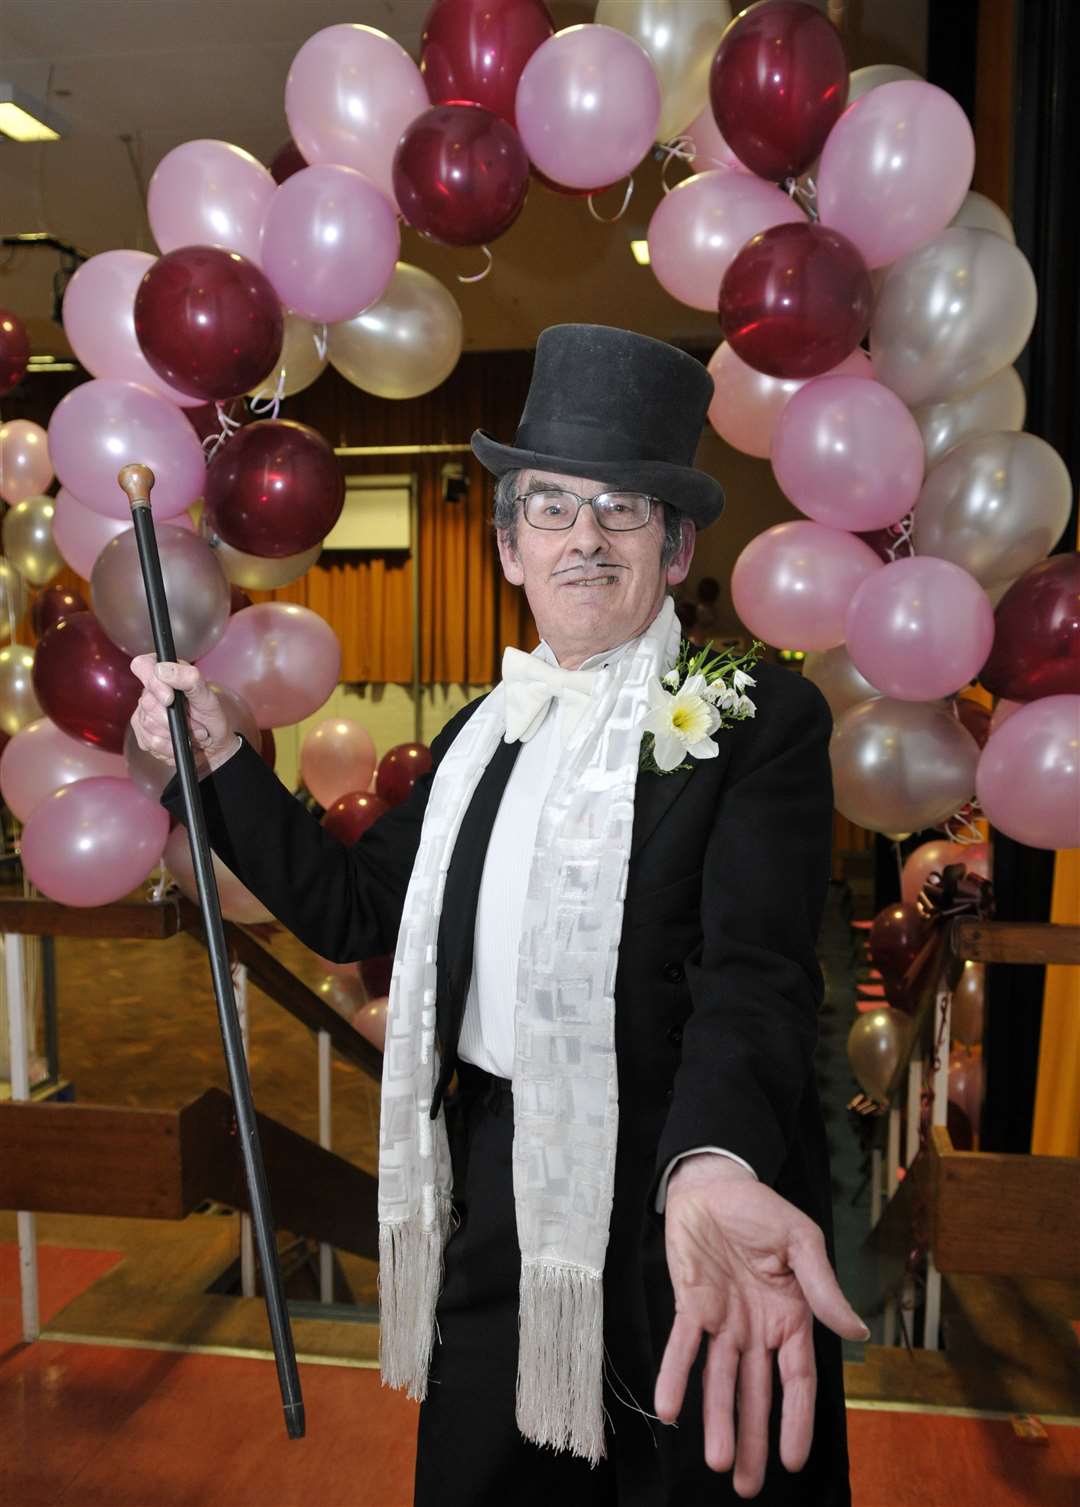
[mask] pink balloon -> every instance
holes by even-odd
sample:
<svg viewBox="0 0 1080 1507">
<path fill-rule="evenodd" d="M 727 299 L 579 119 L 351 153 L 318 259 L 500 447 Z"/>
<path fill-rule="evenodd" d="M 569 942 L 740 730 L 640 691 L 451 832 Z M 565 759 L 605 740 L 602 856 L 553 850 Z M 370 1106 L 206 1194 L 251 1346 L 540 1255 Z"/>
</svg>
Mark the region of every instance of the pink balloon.
<svg viewBox="0 0 1080 1507">
<path fill-rule="evenodd" d="M 41 426 L 29 420 L 15 419 L 0 426 L 0 497 L 13 506 L 27 499 L 44 493 L 53 479 L 53 468 L 46 432 Z"/>
<path fill-rule="evenodd" d="M 89 580 L 95 562 L 102 549 L 115 537 L 131 528 L 131 522 L 105 516 L 80 502 L 63 486 L 54 501 L 53 540 L 67 564 L 84 579 Z M 188 512 L 180 512 L 169 519 L 169 525 L 194 531 L 194 524 Z"/>
<path fill-rule="evenodd" d="M 341 796 L 348 792 L 366 789 L 377 762 L 374 742 L 365 728 L 347 718 L 331 717 L 317 724 L 306 733 L 300 749 L 300 773 L 307 788 L 323 808 L 328 808 Z"/>
<path fill-rule="evenodd" d="M 127 770 L 122 757 L 68 736 L 46 716 L 26 726 L 12 737 L 0 756 L 0 790 L 6 803 L 18 820 L 25 823 L 39 805 L 61 787 L 98 776 L 126 778 Z"/>
<path fill-rule="evenodd" d="M 915 505 L 923 482 L 925 454 L 919 426 L 901 400 L 884 385 L 847 376 L 826 375 L 809 381 L 787 404 L 776 427 L 771 458 L 777 483 L 797 508 L 819 522 L 855 532 L 885 527 L 898 521 Z"/>
<path fill-rule="evenodd" d="M 156 259 L 150 254 L 132 250 L 112 250 L 94 256 L 80 266 L 65 291 L 63 306 L 63 328 L 80 363 L 95 376 L 140 384 L 183 407 L 196 407 L 204 400 L 184 394 L 164 383 L 149 365 L 136 338 L 134 324 L 134 301 L 140 282 Z"/>
<path fill-rule="evenodd" d="M 66 905 L 82 907 L 109 904 L 124 897 L 144 881 L 161 858 L 169 827 L 168 812 L 137 790 L 128 778 L 97 776 L 63 786 L 35 808 L 24 826 L 21 843 L 22 864 L 30 880 L 50 898 Z"/>
<path fill-rule="evenodd" d="M 753 634 L 775 646 L 817 650 L 830 649 L 844 640 L 844 616 L 854 593 L 861 583 L 885 567 L 871 548 L 851 534 L 810 521 L 799 520 L 778 524 L 755 537 L 740 553 L 731 575 L 733 603 L 740 619 Z"/>
<path fill-rule="evenodd" d="M 73 389 L 55 409 L 49 427 L 49 443 L 59 480 L 84 504 L 105 516 L 130 522 L 130 504 L 117 483 L 118 471 L 131 461 L 145 463 L 154 473 L 153 510 L 157 519 L 170 519 L 185 509 L 201 494 L 205 473 L 204 455 L 197 435 L 182 413 L 169 401 L 145 387 L 123 381 L 96 379 Z"/>
<path fill-rule="evenodd" d="M 152 175 L 147 192 L 147 213 L 154 237 L 162 253 L 194 245 L 218 247 L 238 252 L 258 265 L 262 222 L 276 186 L 270 171 L 244 149 L 217 140 L 199 139 L 183 143 L 166 154 Z"/>
<path fill-rule="evenodd" d="M 274 917 L 223 862 L 215 853 L 212 861 L 224 918 L 239 924 L 259 924 L 273 921 Z M 197 902 L 198 894 L 187 829 L 182 824 L 173 829 L 164 845 L 162 861 L 184 895 L 190 900 Z"/>
<path fill-rule="evenodd" d="M 1001 698 L 995 703 L 990 724 L 990 734 L 994 732 L 1014 713 L 1026 703 L 1010 700 L 1006 698 Z"/>
<path fill-rule="evenodd" d="M 612 27 L 586 23 L 563 30 L 542 43 L 527 61 L 518 84 L 515 111 L 518 129 L 530 159 L 540 171 L 555 182 L 572 188 L 593 189 L 614 183 L 633 171 L 653 144 L 660 116 L 660 86 L 651 60 L 641 44 Z"/>
<path fill-rule="evenodd" d="M 384 1051 L 389 1001 L 388 996 L 365 1003 L 356 1008 L 352 1016 L 352 1023 L 355 1029 L 368 1041 L 380 1051 Z"/>
<path fill-rule="evenodd" d="M 291 725 L 313 714 L 324 704 L 339 680 L 341 646 L 331 627 L 312 610 L 292 603 L 268 602 L 245 608 L 231 616 L 221 640 L 197 663 L 206 679 L 221 683 L 238 692 L 251 708 L 260 728 Z"/>
<path fill-rule="evenodd" d="M 715 352 L 708 365 L 714 384 L 714 395 L 709 407 L 708 416 L 711 426 L 728 443 L 744 453 L 763 458 L 770 456 L 773 436 L 777 423 L 791 398 L 811 381 L 822 379 L 782 379 L 757 371 L 742 360 L 726 341 Z M 869 356 L 860 347 L 826 375 L 850 377 L 873 381 L 874 373 Z"/>
<path fill-rule="evenodd" d="M 427 91 L 417 64 L 397 42 L 372 27 L 339 23 L 313 34 L 301 48 L 292 63 L 285 86 L 285 110 L 293 139 L 307 163 L 343 165 L 359 171 L 393 204 L 392 166 L 395 149 L 407 125 L 430 107 Z"/>
<path fill-rule="evenodd" d="M 913 904 L 927 879 L 934 872 L 942 873 L 948 864 L 962 863 L 968 872 L 990 878 L 990 856 L 988 843 L 965 844 L 942 839 L 937 839 L 922 844 L 910 853 L 904 862 L 901 875 L 901 895 L 903 901 Z"/>
<path fill-rule="evenodd" d="M 261 263 L 277 294 L 290 309 L 312 320 L 334 323 L 350 320 L 382 296 L 388 285 L 400 251 L 400 232 L 392 204 L 359 173 L 345 166 L 313 166 L 296 173 L 277 189 L 265 218 Z"/>
<path fill-rule="evenodd" d="M 990 602 L 979 583 L 957 564 L 930 556 L 913 556 L 882 565 L 872 584 L 864 583 L 853 593 L 846 616 L 844 635 L 851 660 L 862 675 L 885 695 L 899 700 L 928 701 L 948 696 L 973 679 L 987 659 L 993 642 L 994 618 Z"/>
<path fill-rule="evenodd" d="M 979 1129 L 984 1089 L 984 1072 L 982 1056 L 965 1050 L 951 1052 L 948 1073 L 948 1100 L 960 1109 L 967 1118 L 973 1131 L 977 1134 Z"/>
<path fill-rule="evenodd" d="M 1018 708 L 989 738 L 976 770 L 976 794 L 986 818 L 1004 834 L 1032 847 L 1056 850 L 1080 847 L 1080 695 L 1059 695 L 1045 697 Z"/>
<path fill-rule="evenodd" d="M 822 223 L 842 232 L 856 244 L 869 268 L 883 267 L 935 237 L 953 220 L 970 187 L 974 164 L 974 136 L 960 104 L 942 89 L 921 81 L 886 83 L 857 99 L 833 126 L 823 149 L 817 185 L 817 207 Z"/>
<path fill-rule="evenodd" d="M 690 162 L 694 173 L 701 173 L 718 168 L 724 168 L 747 174 L 751 172 L 731 149 L 720 132 L 710 103 L 706 103 L 701 112 L 682 134 L 689 139 L 694 154 Z"/>
<path fill-rule="evenodd" d="M 775 186 L 746 173 L 719 168 L 684 180 L 663 198 L 653 214 L 647 232 L 652 270 L 666 291 L 681 302 L 698 309 L 717 312 L 720 286 L 733 258 L 751 238 L 767 228 L 784 223 L 805 222 L 806 217 L 790 197 Z"/>
</svg>

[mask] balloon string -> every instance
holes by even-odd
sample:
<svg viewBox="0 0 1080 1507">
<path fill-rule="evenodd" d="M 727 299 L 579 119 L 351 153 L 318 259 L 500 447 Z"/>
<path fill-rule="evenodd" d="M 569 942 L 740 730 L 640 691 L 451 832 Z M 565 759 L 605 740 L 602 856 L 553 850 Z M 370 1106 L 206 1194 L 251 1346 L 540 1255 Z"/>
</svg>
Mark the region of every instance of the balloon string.
<svg viewBox="0 0 1080 1507">
<path fill-rule="evenodd" d="M 314 325 L 313 334 L 315 346 L 319 360 L 322 361 L 326 359 L 328 351 L 328 326 L 324 323 Z"/>
<path fill-rule="evenodd" d="M 960 811 L 955 813 L 947 819 L 943 825 L 943 829 L 947 837 L 958 845 L 971 845 L 983 842 L 984 838 L 973 820 L 973 815 L 982 811 L 977 802 L 971 801 Z M 959 719 L 954 702 L 954 714 Z"/>
<path fill-rule="evenodd" d="M 634 178 L 631 174 L 627 181 L 627 185 L 621 206 L 614 216 L 604 217 L 597 212 L 594 205 L 595 192 L 591 192 L 588 196 L 587 201 L 589 212 L 596 221 L 602 224 L 613 224 L 618 222 L 625 214 L 629 206 L 634 190 Z"/>
<path fill-rule="evenodd" d="M 916 553 L 913 540 L 913 514 L 909 512 L 895 524 L 891 525 L 889 531 L 896 534 L 896 542 L 886 547 L 891 562 L 897 558 L 897 551 L 903 546 L 907 546 L 907 557 L 913 557 Z"/>
<path fill-rule="evenodd" d="M 493 265 L 493 256 L 488 246 L 484 244 L 481 248 L 486 258 L 486 265 L 478 274 L 457 274 L 457 280 L 464 284 L 477 283 L 485 279 L 491 272 Z"/>
<path fill-rule="evenodd" d="M 279 369 L 275 388 L 271 393 L 269 389 L 260 389 L 257 394 L 249 398 L 249 408 L 252 414 L 258 417 L 268 415 L 271 420 L 277 419 L 282 401 L 285 395 L 286 369 L 284 365 Z M 241 427 L 237 422 L 235 428 Z"/>
<path fill-rule="evenodd" d="M 790 177 L 783 182 L 783 188 L 814 224 L 819 220 L 816 183 L 812 177 L 805 175 L 800 179 Z"/>
<path fill-rule="evenodd" d="M 225 409 L 222 401 L 218 400 L 215 405 L 218 420 L 222 427 L 220 432 L 215 435 L 209 435 L 203 442 L 207 463 L 212 461 L 220 449 L 234 433 L 242 427 L 240 421 L 231 418 Z"/>
<path fill-rule="evenodd" d="M 661 187 L 666 196 L 675 185 L 668 184 L 667 176 L 669 167 L 674 160 L 693 164 L 697 151 L 693 138 L 687 135 L 681 135 L 666 143 L 657 143 L 656 155 L 663 158 L 663 165 L 661 171 Z M 723 166 L 717 161 L 717 166 Z"/>
</svg>

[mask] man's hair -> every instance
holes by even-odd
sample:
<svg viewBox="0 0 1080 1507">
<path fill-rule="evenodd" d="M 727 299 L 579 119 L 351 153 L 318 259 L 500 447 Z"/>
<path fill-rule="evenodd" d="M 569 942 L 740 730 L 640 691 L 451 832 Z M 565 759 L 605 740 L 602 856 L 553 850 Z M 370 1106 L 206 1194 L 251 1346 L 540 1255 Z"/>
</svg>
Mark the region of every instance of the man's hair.
<svg viewBox="0 0 1080 1507">
<path fill-rule="evenodd" d="M 494 494 L 493 523 L 495 529 L 507 535 L 511 548 L 517 549 L 517 528 L 519 517 L 518 490 L 524 471 L 516 469 L 505 472 L 498 480 Z M 683 513 L 671 504 L 664 503 L 663 521 L 664 533 L 661 550 L 661 564 L 666 567 L 678 552 L 681 545 Z"/>
</svg>

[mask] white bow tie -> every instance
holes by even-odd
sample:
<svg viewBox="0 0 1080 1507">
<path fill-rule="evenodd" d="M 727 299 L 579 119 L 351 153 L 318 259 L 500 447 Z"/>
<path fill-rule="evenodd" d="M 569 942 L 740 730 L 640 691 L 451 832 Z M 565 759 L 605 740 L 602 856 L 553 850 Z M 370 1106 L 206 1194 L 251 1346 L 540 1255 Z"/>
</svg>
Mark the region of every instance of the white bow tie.
<svg viewBox="0 0 1080 1507">
<path fill-rule="evenodd" d="M 598 672 L 565 669 L 551 665 L 532 655 L 509 647 L 503 652 L 502 671 L 506 710 L 505 742 L 526 742 L 539 730 L 551 699 L 558 699 L 562 709 L 561 733 L 564 742 L 568 739 L 587 708 L 598 677 Z"/>
</svg>

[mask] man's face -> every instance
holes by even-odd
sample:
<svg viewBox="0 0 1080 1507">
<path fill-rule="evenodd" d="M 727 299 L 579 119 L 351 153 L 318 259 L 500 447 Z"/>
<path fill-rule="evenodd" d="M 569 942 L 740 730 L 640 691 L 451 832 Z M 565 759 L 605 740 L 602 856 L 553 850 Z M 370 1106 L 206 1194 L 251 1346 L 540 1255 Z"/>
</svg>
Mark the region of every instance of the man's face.
<svg viewBox="0 0 1080 1507">
<path fill-rule="evenodd" d="M 647 524 L 634 530 L 608 531 L 597 522 L 591 507 L 582 506 L 571 529 L 546 530 L 532 526 L 519 514 L 515 546 L 501 530 L 497 541 L 505 577 L 513 584 L 523 586 L 539 631 L 564 668 L 575 668 L 589 656 L 615 646 L 643 632 L 659 610 L 667 585 L 680 583 L 687 575 L 694 545 L 694 526 L 685 522 L 679 551 L 666 566 L 660 563 L 664 532 L 663 505 L 654 504 Z M 517 490 L 522 495 L 539 485 L 564 488 L 586 499 L 613 488 L 608 484 L 566 474 L 528 471 L 521 473 Z"/>
</svg>

